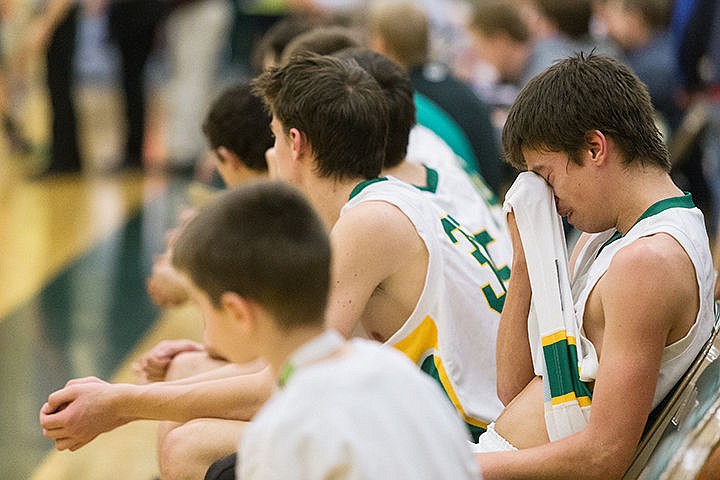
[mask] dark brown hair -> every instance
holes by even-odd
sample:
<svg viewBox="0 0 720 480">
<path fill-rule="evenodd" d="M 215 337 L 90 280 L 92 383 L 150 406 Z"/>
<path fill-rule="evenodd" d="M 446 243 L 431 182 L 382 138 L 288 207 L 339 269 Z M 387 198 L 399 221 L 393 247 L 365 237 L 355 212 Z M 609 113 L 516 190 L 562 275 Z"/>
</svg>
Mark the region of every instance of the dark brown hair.
<svg viewBox="0 0 720 480">
<path fill-rule="evenodd" d="M 258 303 L 275 317 L 277 324 L 286 328 L 323 323 L 329 285 L 330 249 L 329 241 L 324 225 L 301 193 L 287 183 L 264 180 L 245 184 L 225 192 L 203 209 L 184 229 L 174 245 L 172 257 L 173 266 L 188 275 L 196 287 L 207 293 L 214 306 L 219 307 L 224 292 L 233 292 Z"/>
<path fill-rule="evenodd" d="M 511 108 L 503 129 L 502 140 L 506 160 L 518 169 L 526 169 L 522 148 L 566 152 L 573 162 L 581 164 L 580 151 L 587 147 L 586 135 L 597 129 L 615 142 L 621 152 L 624 164 L 639 163 L 658 166 L 669 172 L 670 163 L 667 149 L 654 121 L 654 110 L 646 87 L 625 65 L 610 57 L 592 54 L 587 55 L 581 53 L 553 65 L 527 83 L 518 96 Z"/>
<path fill-rule="evenodd" d="M 410 132 L 416 122 L 416 113 L 411 82 L 408 75 L 396 64 L 385 56 L 365 48 L 352 48 L 341 51 L 336 55 L 340 58 L 352 58 L 376 80 L 384 92 L 388 108 L 388 135 L 385 153 L 384 167 L 388 168 L 396 166 L 405 159 Z"/>
<path fill-rule="evenodd" d="M 318 176 L 342 179 L 370 179 L 379 176 L 384 161 L 387 132 L 387 110 L 384 95 L 376 81 L 354 61 L 313 54 L 292 56 L 288 64 L 267 71 L 254 80 L 255 91 L 263 97 L 272 115 L 282 123 L 286 133 L 293 127 L 306 136 L 315 157 Z"/>
<path fill-rule="evenodd" d="M 273 145 L 272 135 L 269 125 L 271 120 L 261 99 L 252 92 L 252 87 L 249 82 L 241 82 L 224 90 L 214 101 L 204 121 L 202 129 L 212 149 L 224 147 L 232 152 L 246 165 L 253 170 L 261 172 L 268 171 L 264 152 Z"/>
</svg>

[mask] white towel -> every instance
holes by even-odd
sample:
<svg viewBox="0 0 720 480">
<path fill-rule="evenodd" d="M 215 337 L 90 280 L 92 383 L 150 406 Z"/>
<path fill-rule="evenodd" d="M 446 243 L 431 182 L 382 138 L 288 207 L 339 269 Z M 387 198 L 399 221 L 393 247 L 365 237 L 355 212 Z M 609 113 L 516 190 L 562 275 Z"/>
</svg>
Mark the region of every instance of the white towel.
<svg viewBox="0 0 720 480">
<path fill-rule="evenodd" d="M 579 380 L 586 381 L 593 380 L 597 371 L 597 355 L 591 343 L 581 335 L 582 326 L 576 318 L 569 280 L 567 248 L 561 218 L 557 212 L 553 191 L 541 176 L 531 172 L 524 172 L 519 175 L 507 194 L 503 207 L 505 213 L 514 212 L 526 258 L 530 282 L 533 294 L 528 324 L 528 332 L 535 373 L 543 377 L 546 425 L 550 440 L 556 440 L 581 430 L 586 426 L 590 411 L 590 392 Z"/>
</svg>

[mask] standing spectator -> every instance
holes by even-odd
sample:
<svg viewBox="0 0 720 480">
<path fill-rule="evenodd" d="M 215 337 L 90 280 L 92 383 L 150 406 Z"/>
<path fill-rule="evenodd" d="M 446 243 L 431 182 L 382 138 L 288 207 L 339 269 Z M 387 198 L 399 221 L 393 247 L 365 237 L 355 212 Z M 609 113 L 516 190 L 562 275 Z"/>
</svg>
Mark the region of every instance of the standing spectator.
<svg viewBox="0 0 720 480">
<path fill-rule="evenodd" d="M 604 14 L 608 37 L 621 49 L 623 60 L 647 86 L 654 106 L 671 132 L 676 129 L 682 117 L 682 111 L 678 103 L 679 94 L 681 87 L 677 54 L 669 28 L 671 4 L 669 0 L 610 0 L 605 3 Z"/>
<path fill-rule="evenodd" d="M 171 9 L 165 27 L 167 53 L 171 70 L 171 79 L 168 91 L 167 151 L 168 167 L 171 171 L 184 172 L 191 172 L 205 147 L 205 142 L 200 127 L 205 108 L 214 93 L 220 66 L 221 54 L 228 41 L 228 34 L 232 16 L 230 0 L 170 0 Z"/>
<path fill-rule="evenodd" d="M 127 168 L 139 169 L 143 167 L 143 149 L 145 137 L 146 111 L 146 99 L 145 74 L 147 62 L 155 43 L 156 31 L 165 13 L 165 6 L 161 0 L 112 0 L 109 6 L 108 19 L 109 34 L 119 49 L 121 61 L 121 81 L 124 99 L 126 139 L 121 165 Z"/>
<path fill-rule="evenodd" d="M 706 123 L 702 132 L 703 163 L 714 204 L 712 215 L 716 249 L 720 242 L 720 180 L 720 4 L 715 0 L 696 0 L 680 45 L 680 64 L 688 95 L 693 106 L 706 117 Z M 716 282 L 715 298 L 720 298 L 720 285 Z M 720 261 L 715 258 L 716 267 Z"/>
<path fill-rule="evenodd" d="M 601 53 L 616 56 L 616 52 L 608 45 L 601 41 L 592 37 L 590 30 L 591 22 L 593 18 L 593 6 L 591 0 L 531 0 L 525 3 L 523 10 L 533 38 L 533 50 L 522 81 L 523 85 L 532 78 L 559 60 L 572 56 L 581 51 L 587 53 L 593 50 L 597 53 Z"/>
<path fill-rule="evenodd" d="M 48 166 L 43 175 L 81 172 L 82 162 L 78 139 L 76 105 L 74 97 L 74 74 L 76 43 L 80 6 L 74 0 L 47 0 L 30 21 L 18 58 L 25 63 L 18 68 L 24 69 L 37 56 L 44 52 L 45 60 L 46 84 L 50 102 L 50 146 Z"/>
<path fill-rule="evenodd" d="M 8 143 L 9 150 L 14 153 L 27 154 L 31 152 L 32 148 L 31 142 L 26 138 L 20 125 L 14 116 L 10 99 L 12 94 L 10 82 L 13 64 L 7 61 L 8 57 L 5 47 L 2 41 L 3 27 L 11 15 L 8 2 L 3 2 L 0 6 L 0 119 L 3 133 Z"/>
<path fill-rule="evenodd" d="M 469 25 L 475 53 L 478 59 L 492 68 L 494 80 L 488 82 L 484 82 L 477 86 L 483 97 L 494 107 L 493 122 L 496 128 L 501 129 L 507 112 L 522 86 L 522 82 L 527 76 L 526 71 L 532 51 L 531 33 L 517 5 L 507 0 L 491 0 L 477 4 L 470 18 Z"/>
</svg>

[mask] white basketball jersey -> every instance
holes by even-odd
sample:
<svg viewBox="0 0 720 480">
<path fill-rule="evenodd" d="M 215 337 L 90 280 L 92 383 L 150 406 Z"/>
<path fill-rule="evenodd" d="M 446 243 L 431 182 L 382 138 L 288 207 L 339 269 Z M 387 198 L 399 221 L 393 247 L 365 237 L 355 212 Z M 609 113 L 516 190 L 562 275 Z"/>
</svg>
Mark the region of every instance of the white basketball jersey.
<svg viewBox="0 0 720 480">
<path fill-rule="evenodd" d="M 431 167 L 423 164 L 426 171 L 426 186 L 418 188 L 427 195 L 444 210 L 451 212 L 454 218 L 471 232 L 489 251 L 498 269 L 503 271 L 505 282 L 509 277 L 509 267 L 512 261 L 512 246 L 506 224 L 503 217 L 502 211 L 488 204 L 476 189 L 465 173 L 456 168 Z"/>
<path fill-rule="evenodd" d="M 651 206 L 623 237 L 614 229 L 593 235 L 583 248 L 579 255 L 575 265 L 572 289 L 576 313 L 579 319 L 583 318 L 587 299 L 594 286 L 607 270 L 615 254 L 622 248 L 639 238 L 659 233 L 666 233 L 672 236 L 684 249 L 694 265 L 700 296 L 700 307 L 695 323 L 685 337 L 664 348 L 659 378 L 653 402 L 653 408 L 659 403 L 682 376 L 709 337 L 714 323 L 714 273 L 708 238 L 702 214 L 695 206 L 690 195 L 679 196 L 662 200 Z"/>
<path fill-rule="evenodd" d="M 365 201 L 384 201 L 397 207 L 410 219 L 425 244 L 429 254 L 427 274 L 423 291 L 414 311 L 404 324 L 387 342 L 404 353 L 424 371 L 437 380 L 467 424 L 475 440 L 502 409 L 496 390 L 496 338 L 500 314 L 505 298 L 506 286 L 487 248 L 469 231 L 460 225 L 453 216 L 431 201 L 415 187 L 393 178 L 389 177 L 364 182 L 357 186 L 343 212 Z"/>
</svg>

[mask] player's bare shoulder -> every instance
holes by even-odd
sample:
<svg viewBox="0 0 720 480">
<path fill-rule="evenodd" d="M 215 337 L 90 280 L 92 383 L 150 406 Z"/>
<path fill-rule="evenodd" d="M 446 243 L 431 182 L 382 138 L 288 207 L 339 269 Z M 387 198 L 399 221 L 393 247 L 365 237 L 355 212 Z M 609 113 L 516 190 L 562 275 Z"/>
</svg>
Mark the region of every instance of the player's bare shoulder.
<svg viewBox="0 0 720 480">
<path fill-rule="evenodd" d="M 353 238 L 357 241 L 382 244 L 384 250 L 407 249 L 416 253 L 425 248 L 414 224 L 398 207 L 388 202 L 377 200 L 363 202 L 344 211 L 333 228 L 332 237 L 347 239 Z"/>
<path fill-rule="evenodd" d="M 647 283 L 663 290 L 670 286 L 681 287 L 685 285 L 695 286 L 695 273 L 692 261 L 680 243 L 667 233 L 658 233 L 637 239 L 618 251 L 611 262 L 608 272 L 611 275 L 637 280 L 644 283 L 643 279 L 647 279 Z"/>
<path fill-rule="evenodd" d="M 693 322 L 699 307 L 699 295 L 694 266 L 690 258 L 684 249 L 670 234 L 658 233 L 635 240 L 621 249 L 615 254 L 605 275 L 601 280 L 603 293 L 603 303 L 606 307 L 610 300 L 622 304 L 622 310 L 628 313 L 633 312 L 635 318 L 652 317 L 657 321 L 666 320 L 669 331 L 669 341 L 673 341 L 675 337 L 681 338 Z"/>
</svg>

